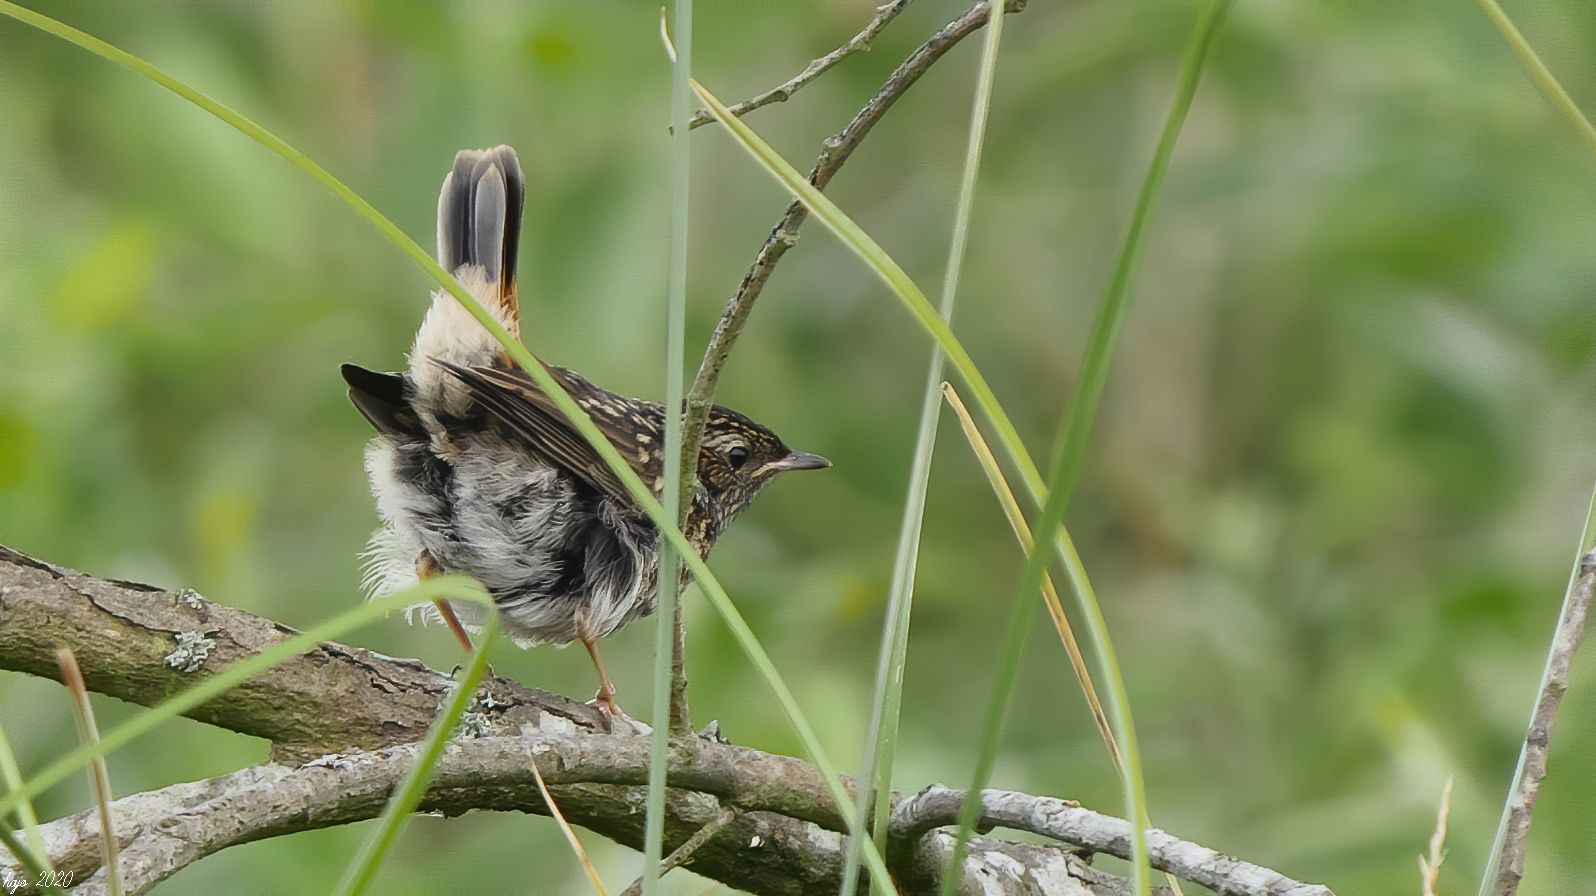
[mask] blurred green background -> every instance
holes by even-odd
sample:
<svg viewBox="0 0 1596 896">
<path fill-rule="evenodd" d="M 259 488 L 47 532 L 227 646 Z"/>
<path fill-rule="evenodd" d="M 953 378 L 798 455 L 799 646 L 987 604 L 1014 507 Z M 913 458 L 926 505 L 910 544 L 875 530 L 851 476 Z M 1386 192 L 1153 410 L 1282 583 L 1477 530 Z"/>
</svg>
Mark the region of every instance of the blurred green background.
<svg viewBox="0 0 1596 896">
<path fill-rule="evenodd" d="M 1070 525 L 1105 605 L 1128 676 L 1156 823 L 1181 835 L 1351 894 L 1413 894 L 1444 778 L 1458 780 L 1444 890 L 1474 892 L 1596 474 L 1596 314 L 1596 162 L 1542 100 L 1475 4 L 1242 1 L 1225 32 L 1177 151 Z M 345 400 L 338 363 L 397 368 L 426 302 L 428 281 L 367 225 L 285 163 L 173 96 L 58 41 L 4 20 L 0 46 L 0 542 L 97 574 L 196 588 L 209 597 L 304 627 L 360 600 L 358 554 L 375 520 L 360 464 L 368 429 Z M 669 78 L 654 3 L 49 3 L 48 11 L 151 60 L 277 130 L 430 245 L 437 187 L 458 147 L 516 145 L 530 183 L 521 286 L 529 346 L 624 393 L 662 393 Z M 928 342 L 878 283 L 814 226 L 766 290 L 720 393 L 837 468 L 773 487 L 718 547 L 712 562 L 844 765 L 858 761 Z M 1195 5 L 1171 0 L 1034 1 L 1006 32 L 956 328 L 1043 457 L 1172 87 Z M 1021 558 L 956 427 L 945 422 L 932 483 L 909 658 L 900 787 L 965 781 Z M 940 282 L 980 40 L 969 40 L 930 73 L 871 136 L 830 191 L 927 288 Z M 575 864 L 546 819 L 484 814 L 415 821 L 381 881 L 385 892 L 584 893 Z M 1119 812 L 1118 787 L 1056 640 L 1044 625 L 1033 639 L 995 782 Z M 786 198 L 714 126 L 695 134 L 689 357 L 693 357 Z M 871 2 L 700 3 L 696 74 L 728 101 L 778 83 L 864 24 Z M 1530 848 L 1529 896 L 1596 892 L 1596 661 L 1576 666 Z M 964 6 L 920 0 L 866 53 L 750 122 L 802 168 L 913 46 Z M 330 888 L 366 832 L 359 825 L 233 848 L 179 874 L 163 893 L 287 894 Z M 692 705 L 742 743 L 793 753 L 799 745 L 715 615 L 690 597 Z M 264 757 L 264 744 L 180 720 L 111 757 L 117 794 L 223 772 Z M 1579 102 L 1596 109 L 1596 3 L 1509 4 Z M 0 718 L 30 770 L 76 742 L 58 686 L 0 675 Z M 582 652 L 504 648 L 492 661 L 499 673 L 584 698 L 595 684 Z M 446 631 L 409 629 L 398 616 L 359 632 L 355 643 L 449 668 L 458 656 Z M 645 623 L 607 641 L 606 653 L 630 711 L 646 714 L 653 631 Z M 585 834 L 612 886 L 624 886 L 638 866 L 635 854 Z M 40 803 L 47 817 L 85 807 L 88 788 L 74 781 Z M 683 874 L 671 892 L 717 891 Z M 100 699 L 105 726 L 132 710 Z"/>
</svg>

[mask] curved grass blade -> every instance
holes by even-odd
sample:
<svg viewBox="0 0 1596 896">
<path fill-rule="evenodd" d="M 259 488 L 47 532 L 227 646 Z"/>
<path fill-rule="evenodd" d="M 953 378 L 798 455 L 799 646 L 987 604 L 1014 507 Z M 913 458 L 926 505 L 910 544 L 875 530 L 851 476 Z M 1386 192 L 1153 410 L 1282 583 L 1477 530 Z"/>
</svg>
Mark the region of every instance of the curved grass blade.
<svg viewBox="0 0 1596 896">
<path fill-rule="evenodd" d="M 893 771 L 900 718 L 908 636 L 919 547 L 940 409 L 938 389 L 943 376 L 943 355 L 940 347 L 933 343 L 922 401 L 921 413 L 890 589 L 870 720 L 867 729 L 861 770 L 858 807 L 861 816 L 871 815 L 871 831 L 878 850 L 886 851 Z M 971 216 L 1004 21 L 1003 0 L 990 0 L 988 25 L 984 37 L 982 56 L 972 100 L 971 119 L 938 312 L 942 321 L 951 321 L 967 244 Z M 840 894 L 847 896 L 856 890 L 859 867 L 858 844 L 850 840 Z M 876 880 L 873 891 L 886 885 Z"/>
<path fill-rule="evenodd" d="M 487 669 L 487 655 L 499 633 L 498 613 L 494 612 L 487 615 L 467 668 L 461 675 L 450 696 L 441 709 L 423 742 L 416 762 L 394 790 L 376 828 L 367 840 L 336 891 L 339 896 L 356 896 L 365 892 L 373 881 L 382 862 L 397 840 L 405 824 L 420 803 L 452 733 L 463 714 L 475 698 L 476 689 Z"/>
<path fill-rule="evenodd" d="M 662 505 L 672 519 L 682 520 L 681 495 L 685 482 L 693 481 L 683 475 L 682 417 L 680 411 L 684 403 L 685 319 L 689 233 L 691 117 L 689 82 L 692 56 L 692 0 L 675 0 L 675 31 L 678 43 L 674 45 L 664 27 L 664 9 L 660 11 L 662 32 L 672 65 L 671 124 L 671 229 L 666 306 L 666 369 L 664 453 Z M 690 721 L 686 716 L 685 687 L 677 687 L 675 658 L 679 627 L 683 624 L 679 590 L 681 561 L 669 539 L 660 538 L 660 567 L 656 616 L 652 724 L 642 877 L 643 896 L 655 896 L 659 891 L 664 837 L 668 750 L 671 735 L 678 727 L 690 730 Z M 674 693 L 683 694 L 679 708 L 671 698 Z M 599 890 L 603 889 L 594 872 L 589 872 Z M 565 826 L 573 845 L 580 847 Z"/>
<path fill-rule="evenodd" d="M 1012 464 L 1019 470 L 1033 500 L 1042 505 L 1049 497 L 1036 467 L 986 381 L 944 321 L 933 313 L 923 294 L 892 259 L 869 236 L 740 120 L 736 119 L 716 97 L 695 80 L 694 90 L 737 141 L 879 276 L 941 346 L 995 429 Z M 1047 533 L 1047 542 L 1052 543 L 1095 643 L 1101 672 L 1107 684 L 1116 735 L 1125 746 L 1125 765 L 1136 772 L 1127 776 L 1127 797 L 1128 814 L 1145 816 L 1145 808 L 1134 811 L 1141 802 L 1139 760 L 1129 722 L 1128 700 L 1101 609 L 1059 513 Z M 1145 870 L 1145 832 L 1138 828 L 1132 839 Z M 1016 615 L 1029 608 L 1029 601 L 1016 602 Z M 1025 594 L 1039 593 L 1039 578 Z M 1022 643 L 1028 629 L 1016 633 Z"/>
<path fill-rule="evenodd" d="M 62 896 L 66 890 L 54 885 L 53 866 L 38 826 L 38 822 L 31 800 L 23 799 L 14 814 L 22 828 L 25 842 L 19 841 L 4 816 L 0 816 L 0 842 L 22 868 L 41 892 Z M 2 728 L 0 728 L 0 778 L 4 783 L 8 794 L 21 790 L 22 776 L 12 747 Z"/>
<path fill-rule="evenodd" d="M 1531 79 L 1547 99 L 1591 147 L 1596 152 L 1596 128 L 1580 109 L 1496 0 L 1478 0 L 1478 4 L 1497 27 L 1526 70 Z"/>
<path fill-rule="evenodd" d="M 1140 821 L 1132 834 L 1138 892 L 1146 892 L 1145 800 L 1141 791 L 1139 761 L 1122 682 L 1098 605 L 1061 524 L 1067 493 L 1054 496 L 1045 489 L 1013 426 L 969 356 L 900 267 L 854 223 L 711 94 L 695 80 L 693 89 L 739 143 L 881 277 L 944 349 L 998 433 L 999 441 L 1044 512 L 1037 528 L 1042 540 L 1051 541 L 1060 532 L 1057 548 L 1086 617 L 1109 688 L 1116 730 L 1125 751 L 1128 814 Z M 1144 197 L 1117 267 L 1126 272 L 1114 278 L 1128 294 L 1129 274 L 1140 254 L 1140 240 L 1171 150 L 1215 35 L 1229 8 L 1230 0 L 1219 0 L 1205 12 L 1185 53 L 1176 99 L 1149 177 L 1151 188 L 1144 186 Z M 1017 602 L 1009 642 L 1011 651 L 1023 646 L 1031 628 L 1030 596 L 1040 591 L 1040 571 L 1025 576 L 1026 591 Z M 1018 665 L 1018 656 L 1006 656 L 988 719 L 1001 723 Z M 1054 472 L 1068 472 L 1062 451 Z M 1041 566 L 1040 554 L 1034 554 L 1026 570 Z M 1111 346 L 1116 329 L 1105 329 L 1103 338 Z M 978 801 L 981 774 L 970 798 Z M 954 855 L 961 854 L 967 831 Z M 1080 412 L 1096 408 L 1092 401 Z M 1097 364 L 1106 365 L 1106 353 Z"/>
<path fill-rule="evenodd" d="M 988 416 L 1011 463 L 1018 469 L 1033 498 L 1040 502 L 1044 491 L 1039 469 L 1026 451 L 1014 425 L 971 356 L 906 272 L 861 228 L 745 123 L 731 114 L 728 108 L 696 79 L 690 83 L 699 98 L 737 143 L 780 183 L 877 275 L 930 335 L 970 389 L 978 407 Z"/>
<path fill-rule="evenodd" d="M 1080 376 L 1073 391 L 1060 432 L 1061 449 L 1051 472 L 1062 493 L 1061 500 L 1067 503 L 1079 479 L 1086 448 L 1120 334 L 1129 309 L 1129 301 L 1145 244 L 1145 238 L 1156 202 L 1207 61 L 1233 0 L 1213 0 L 1199 19 L 1185 48 L 1176 89 L 1152 158 L 1139 191 L 1129 226 L 1113 264 L 1112 275 L 1089 336 Z"/>
<path fill-rule="evenodd" d="M 23 799 L 14 814 L 23 830 L 28 851 L 41 870 L 48 871 L 53 870 L 45 843 L 39 830 L 39 823 L 31 800 Z M 20 790 L 23 778 L 13 750 L 4 730 L 0 726 L 0 780 L 4 783 L 7 794 Z M 6 826 L 4 819 L 0 817 L 0 829 Z M 20 862 L 25 857 L 13 850 Z"/>
<path fill-rule="evenodd" d="M 1175 93 L 1107 289 L 1094 323 L 1080 377 L 1074 390 L 1051 471 L 1048 494 L 1035 526 L 1037 540 L 1046 542 L 1061 530 L 1069 499 L 1080 474 L 1081 464 L 1110 363 L 1127 310 L 1133 279 L 1143 250 L 1148 223 L 1203 70 L 1233 0 L 1214 0 L 1200 17 L 1185 50 Z M 1109 709 L 1123 753 L 1125 801 L 1132 828 L 1132 887 L 1137 896 L 1146 896 L 1151 890 L 1145 831 L 1149 825 L 1139 747 L 1117 657 L 1097 600 L 1085 598 L 1092 592 L 1082 568 L 1065 564 L 1074 592 L 1079 598 L 1111 696 Z M 963 808 L 953 853 L 954 867 L 961 860 L 979 813 L 981 792 L 989 781 L 1024 647 L 1035 621 L 1034 604 L 1047 563 L 1044 553 L 1032 551 L 1028 557 L 1016 599 L 998 675 L 988 709 L 977 768 Z"/>
<path fill-rule="evenodd" d="M 1109 685 L 1110 717 L 1122 749 L 1127 813 L 1132 821 L 1132 891 L 1142 896 L 1150 892 L 1146 838 L 1147 816 L 1139 750 L 1122 675 L 1099 603 L 1072 543 L 1061 539 L 1059 547 L 1065 554 L 1065 574 L 1086 616 L 1088 631 L 1093 634 L 1100 671 Z M 1020 590 L 1013 603 L 1009 625 L 992 693 L 983 722 L 983 736 L 970 793 L 962 809 L 950 867 L 956 868 L 961 864 L 980 811 L 980 795 L 992 773 L 1023 650 L 1036 618 L 1035 596 L 1040 594 L 1041 574 L 1046 569 L 1045 552 L 1029 552 Z M 1063 503 L 1050 494 L 1037 523 L 1037 531 L 1061 532 Z M 952 896 L 953 875 L 944 874 L 941 896 Z"/>
<path fill-rule="evenodd" d="M 951 384 L 942 383 L 942 391 L 998 501 L 1022 550 L 1028 555 L 1035 549 L 1033 535 L 992 451 L 961 398 Z M 1084 695 L 1091 715 L 1117 773 L 1124 776 L 1121 751 L 1072 628 L 1064 612 L 1060 598 L 1051 576 L 1044 571 L 1042 585 L 1045 603 Z"/>
<path fill-rule="evenodd" d="M 255 122 L 138 57 L 79 30 L 5 0 L 0 0 L 0 14 L 21 21 L 131 70 L 186 99 L 285 159 L 322 185 L 369 222 L 456 300 L 482 325 L 553 402 L 596 452 L 638 506 L 671 542 L 748 659 L 766 683 L 820 773 L 850 830 L 860 822 L 836 769 L 785 682 L 729 596 L 661 504 L 562 385 L 476 299 L 387 217 L 315 162 Z M 873 873 L 888 878 L 884 859 L 870 841 L 866 857 Z M 0 800 L 0 815 L 13 807 Z"/>
<path fill-rule="evenodd" d="M 80 746 L 55 761 L 0 800 L 0 817 L 15 811 L 21 803 L 64 781 L 96 758 L 108 754 L 157 728 L 161 724 L 204 704 L 258 674 L 377 619 L 394 610 L 436 598 L 467 601 L 493 608 L 493 603 L 481 586 L 471 579 L 451 575 L 438 577 L 399 592 L 361 603 L 327 621 L 227 667 L 107 732 L 94 747 Z"/>
<path fill-rule="evenodd" d="M 1117 775 L 1123 780 L 1126 773 L 1120 748 L 1111 723 L 1104 710 L 1088 667 L 1051 577 L 1044 571 L 1042 582 L 1044 602 L 1087 703 L 1091 715 Z M 943 383 L 943 392 L 998 500 L 1022 550 L 1028 554 L 1034 550 L 1034 539 L 1012 491 L 1005 479 L 996 458 L 952 384 Z M 1165 881 L 1173 896 L 1182 896 L 1183 891 L 1178 877 L 1165 871 Z"/>
</svg>

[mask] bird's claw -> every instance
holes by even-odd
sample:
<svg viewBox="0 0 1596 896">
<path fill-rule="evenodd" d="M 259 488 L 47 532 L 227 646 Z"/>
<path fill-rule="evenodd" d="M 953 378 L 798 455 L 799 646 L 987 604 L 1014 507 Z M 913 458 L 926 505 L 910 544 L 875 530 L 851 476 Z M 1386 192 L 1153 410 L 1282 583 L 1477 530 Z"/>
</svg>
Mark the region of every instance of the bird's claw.
<svg viewBox="0 0 1596 896">
<path fill-rule="evenodd" d="M 456 664 L 451 670 L 448 677 L 452 680 L 458 680 L 460 674 L 466 667 L 462 664 Z M 497 677 L 490 663 L 484 667 L 482 679 L 484 681 Z"/>
<path fill-rule="evenodd" d="M 621 727 L 636 729 L 638 725 L 637 721 L 628 715 L 618 704 L 615 699 L 615 693 L 613 689 L 601 689 L 588 704 L 600 710 L 600 717 L 606 733 L 616 733 L 616 720 L 626 723 Z"/>
</svg>

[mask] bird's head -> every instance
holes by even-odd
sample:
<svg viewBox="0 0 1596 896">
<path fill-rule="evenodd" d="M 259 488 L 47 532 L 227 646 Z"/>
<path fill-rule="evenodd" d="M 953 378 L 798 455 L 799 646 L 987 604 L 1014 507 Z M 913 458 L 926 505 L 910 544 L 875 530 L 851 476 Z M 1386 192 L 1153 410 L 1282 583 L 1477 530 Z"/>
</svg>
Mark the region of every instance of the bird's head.
<svg viewBox="0 0 1596 896">
<path fill-rule="evenodd" d="M 704 495 L 719 529 L 727 525 L 748 506 L 763 487 L 782 473 L 830 467 L 830 461 L 818 455 L 791 449 L 770 429 L 737 412 L 717 405 L 707 418 L 699 459 L 698 472 Z"/>
</svg>

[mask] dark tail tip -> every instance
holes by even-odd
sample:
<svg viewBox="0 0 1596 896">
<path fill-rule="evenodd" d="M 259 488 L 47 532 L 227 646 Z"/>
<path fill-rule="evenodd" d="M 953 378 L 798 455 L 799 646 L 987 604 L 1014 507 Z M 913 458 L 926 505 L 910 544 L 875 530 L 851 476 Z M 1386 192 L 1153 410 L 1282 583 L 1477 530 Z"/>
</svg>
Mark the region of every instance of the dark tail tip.
<svg viewBox="0 0 1596 896">
<path fill-rule="evenodd" d="M 516 154 L 509 146 L 502 145 L 487 150 L 463 150 L 456 154 L 453 166 L 443 185 L 438 208 L 438 256 L 440 264 L 451 274 L 464 264 L 481 265 L 489 280 L 499 282 L 501 294 L 513 293 L 525 194 L 525 184 Z"/>
</svg>

